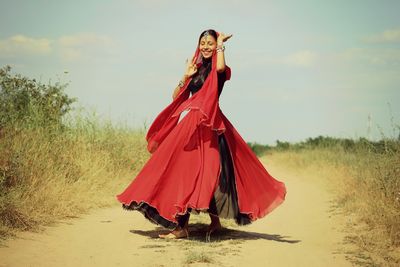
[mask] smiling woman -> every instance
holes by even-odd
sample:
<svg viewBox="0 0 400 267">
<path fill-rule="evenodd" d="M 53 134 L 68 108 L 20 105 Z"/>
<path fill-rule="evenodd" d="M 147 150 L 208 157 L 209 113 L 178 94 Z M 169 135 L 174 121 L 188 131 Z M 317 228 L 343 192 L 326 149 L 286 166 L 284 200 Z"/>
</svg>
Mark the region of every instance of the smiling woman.
<svg viewBox="0 0 400 267">
<path fill-rule="evenodd" d="M 200 35 L 198 43 L 202 58 L 201 63 L 188 65 L 187 71 L 184 77 L 192 77 L 188 87 L 192 95 L 198 91 L 202 86 L 208 75 L 211 70 L 211 59 L 213 51 L 217 51 L 217 34 L 215 31 L 205 31 Z M 218 96 L 221 94 L 224 83 L 227 79 L 225 71 L 225 64 L 224 53 L 217 53 L 217 62 L 218 84 Z M 224 49 L 221 42 L 218 49 Z M 182 80 L 179 86 L 183 86 L 184 82 Z M 231 37 L 228 35 L 227 39 Z"/>
<path fill-rule="evenodd" d="M 187 62 L 187 69 L 183 77 L 174 91 L 173 96 L 174 99 L 189 77 L 193 77 L 188 87 L 192 93 L 196 92 L 203 84 L 207 76 L 211 69 L 211 58 L 214 51 L 217 52 L 217 64 L 216 69 L 219 76 L 218 83 L 219 94 L 221 93 L 224 81 L 228 79 L 225 74 L 225 58 L 223 52 L 225 48 L 223 44 L 228 39 L 233 35 L 229 35 L 218 38 L 217 33 L 213 30 L 207 30 L 202 33 L 199 38 L 198 43 L 198 47 L 201 53 L 199 60 L 196 55 L 192 60 L 192 62 Z"/>
<path fill-rule="evenodd" d="M 207 240 L 214 231 L 222 228 L 219 217 L 232 219 L 239 225 L 246 225 L 269 213 L 284 201 L 286 193 L 285 185 L 271 176 L 247 144 L 219 108 L 219 98 L 225 81 L 230 79 L 231 71 L 225 63 L 223 43 L 233 36 L 209 29 L 201 33 L 197 47 L 192 60 L 188 62 L 185 74 L 173 94 L 173 101 L 159 114 L 150 127 L 146 136 L 148 150 L 153 155 L 131 183 L 117 198 L 126 210 L 138 210 L 153 223 L 159 224 L 174 231 L 166 234 L 159 234 L 160 238 L 180 238 L 189 236 L 188 225 L 190 213 L 202 211 L 210 213 L 211 223 L 207 230 Z M 184 118 L 178 121 L 183 111 L 188 111 Z"/>
</svg>

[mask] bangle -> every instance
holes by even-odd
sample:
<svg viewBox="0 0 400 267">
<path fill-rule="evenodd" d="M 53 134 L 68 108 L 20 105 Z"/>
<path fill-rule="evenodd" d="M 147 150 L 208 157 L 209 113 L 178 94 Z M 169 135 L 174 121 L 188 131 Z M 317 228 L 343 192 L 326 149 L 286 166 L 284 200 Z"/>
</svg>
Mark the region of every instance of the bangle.
<svg viewBox="0 0 400 267">
<path fill-rule="evenodd" d="M 225 46 L 223 45 L 218 47 L 217 46 L 216 52 L 221 52 L 225 50 Z"/>
<path fill-rule="evenodd" d="M 184 82 L 181 80 L 180 80 L 178 85 L 179 85 L 180 88 L 184 87 Z"/>
</svg>

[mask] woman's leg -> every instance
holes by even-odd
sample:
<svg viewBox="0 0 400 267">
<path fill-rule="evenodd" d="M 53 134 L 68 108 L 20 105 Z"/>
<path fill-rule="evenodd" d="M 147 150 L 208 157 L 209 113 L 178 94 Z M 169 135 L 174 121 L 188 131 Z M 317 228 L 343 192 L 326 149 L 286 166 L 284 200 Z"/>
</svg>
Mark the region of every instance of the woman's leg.
<svg viewBox="0 0 400 267">
<path fill-rule="evenodd" d="M 190 216 L 190 212 L 189 211 L 184 215 L 182 215 L 177 218 L 178 224 L 179 227 L 182 228 L 188 228 L 188 224 Z"/>
<path fill-rule="evenodd" d="M 209 214 L 210 216 L 211 222 L 209 226 L 208 230 L 214 231 L 214 230 L 222 228 L 222 225 L 221 225 L 219 217 L 215 215 L 211 214 Z"/>
</svg>

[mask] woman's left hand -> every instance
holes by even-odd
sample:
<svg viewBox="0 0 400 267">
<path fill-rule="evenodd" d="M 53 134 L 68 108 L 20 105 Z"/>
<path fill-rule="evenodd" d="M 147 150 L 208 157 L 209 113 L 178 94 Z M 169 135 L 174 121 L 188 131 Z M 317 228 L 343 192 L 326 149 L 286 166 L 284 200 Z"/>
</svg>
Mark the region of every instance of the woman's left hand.
<svg viewBox="0 0 400 267">
<path fill-rule="evenodd" d="M 225 42 L 230 38 L 232 37 L 232 34 L 228 35 L 223 33 L 224 32 L 219 32 L 219 34 L 217 38 L 217 44 L 221 44 L 220 45 L 224 43 L 222 42 Z"/>
</svg>

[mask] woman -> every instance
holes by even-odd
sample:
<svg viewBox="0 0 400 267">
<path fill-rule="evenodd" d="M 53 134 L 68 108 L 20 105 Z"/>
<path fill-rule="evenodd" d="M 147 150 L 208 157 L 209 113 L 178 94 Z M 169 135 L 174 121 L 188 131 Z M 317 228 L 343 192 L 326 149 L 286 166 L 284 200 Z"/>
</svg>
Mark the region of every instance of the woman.
<svg viewBox="0 0 400 267">
<path fill-rule="evenodd" d="M 207 238 L 214 231 L 221 228 L 219 217 L 234 219 L 238 225 L 244 225 L 263 217 L 277 207 L 284 201 L 286 193 L 285 185 L 271 176 L 219 108 L 219 98 L 225 81 L 230 79 L 231 69 L 225 64 L 224 43 L 232 36 L 209 29 L 201 33 L 192 61 L 188 62 L 186 72 L 173 94 L 173 101 L 159 114 L 150 127 L 146 136 L 148 151 L 153 154 L 134 180 L 117 198 L 121 202 L 124 209 L 141 211 L 148 220 L 172 230 L 169 234 L 160 234 L 159 238 L 180 238 L 189 236 L 188 225 L 190 211 L 204 211 L 210 213 L 211 223 L 207 231 Z M 189 111 L 180 121 L 182 111 Z"/>
</svg>

